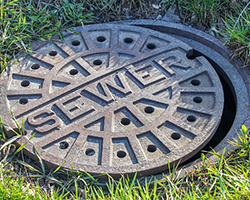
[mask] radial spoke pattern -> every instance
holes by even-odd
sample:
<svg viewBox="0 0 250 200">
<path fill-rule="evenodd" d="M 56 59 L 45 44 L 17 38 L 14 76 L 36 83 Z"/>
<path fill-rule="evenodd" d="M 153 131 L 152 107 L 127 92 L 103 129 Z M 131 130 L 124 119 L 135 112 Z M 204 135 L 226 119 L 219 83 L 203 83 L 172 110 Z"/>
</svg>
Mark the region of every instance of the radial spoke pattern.
<svg viewBox="0 0 250 200">
<path fill-rule="evenodd" d="M 0 108 L 6 107 L 3 119 L 5 123 L 12 120 L 7 113 L 9 108 L 15 115 L 17 121 L 21 124 L 23 119 L 27 133 L 24 137 L 28 139 L 32 134 L 36 133 L 25 149 L 34 155 L 33 145 L 40 151 L 43 159 L 56 166 L 64 163 L 64 167 L 72 167 L 78 170 L 85 170 L 93 174 L 108 173 L 115 175 L 120 173 L 131 174 L 137 172 L 141 175 L 145 175 L 158 172 L 165 169 L 168 163 L 172 164 L 180 160 L 183 162 L 199 151 L 215 133 L 220 121 L 224 104 L 222 87 L 220 81 L 213 68 L 205 58 L 201 57 L 190 60 L 186 55 L 192 48 L 186 44 L 165 34 L 138 27 L 114 25 L 90 25 L 83 28 L 76 28 L 77 34 L 66 34 L 64 43 L 48 42 L 36 48 L 34 52 L 22 59 L 18 66 L 11 66 L 10 71 L 3 74 L 0 82 L 4 88 L 0 95 L 4 102 L 0 104 Z"/>
</svg>

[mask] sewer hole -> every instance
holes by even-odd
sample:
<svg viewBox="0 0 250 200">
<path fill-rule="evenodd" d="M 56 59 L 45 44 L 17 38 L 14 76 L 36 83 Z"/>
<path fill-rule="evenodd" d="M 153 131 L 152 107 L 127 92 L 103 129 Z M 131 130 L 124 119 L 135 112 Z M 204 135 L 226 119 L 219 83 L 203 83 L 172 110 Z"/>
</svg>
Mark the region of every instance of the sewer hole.
<svg viewBox="0 0 250 200">
<path fill-rule="evenodd" d="M 103 42 L 107 39 L 103 36 L 98 36 L 97 39 L 98 42 Z"/>
<path fill-rule="evenodd" d="M 190 114 L 187 118 L 188 121 L 191 122 L 195 122 L 197 118 L 195 116 L 191 115 Z"/>
<path fill-rule="evenodd" d="M 199 80 L 195 79 L 191 81 L 191 84 L 194 86 L 199 86 L 201 83 Z"/>
<path fill-rule="evenodd" d="M 74 40 L 74 42 L 73 40 L 71 44 L 74 46 L 79 46 L 80 45 L 80 41 L 78 40 Z"/>
<path fill-rule="evenodd" d="M 70 72 L 71 75 L 75 75 L 78 74 L 78 70 L 76 69 L 71 69 Z"/>
<path fill-rule="evenodd" d="M 55 50 L 49 52 L 50 57 L 51 56 L 56 56 L 58 54 L 57 51 L 53 51 Z"/>
<path fill-rule="evenodd" d="M 20 98 L 19 100 L 19 104 L 20 104 L 24 105 L 28 103 L 28 99 L 26 98 Z"/>
<path fill-rule="evenodd" d="M 132 121 L 128 118 L 122 118 L 121 120 L 121 124 L 124 125 L 129 125 L 131 122 Z"/>
<path fill-rule="evenodd" d="M 30 82 L 26 80 L 25 80 L 21 82 L 21 86 L 24 87 L 28 87 L 30 84 Z"/>
<path fill-rule="evenodd" d="M 93 156 L 95 154 L 95 150 L 91 148 L 88 148 L 85 153 L 87 156 Z"/>
<path fill-rule="evenodd" d="M 131 38 L 125 38 L 124 41 L 125 43 L 129 43 L 128 44 L 133 42 L 134 40 Z"/>
<path fill-rule="evenodd" d="M 102 63 L 102 61 L 100 60 L 94 60 L 93 63 L 95 65 L 101 65 Z"/>
<path fill-rule="evenodd" d="M 147 151 L 152 153 L 156 151 L 157 149 L 158 148 L 154 145 L 148 145 L 147 150 Z"/>
<path fill-rule="evenodd" d="M 191 50 L 189 50 L 186 55 L 187 58 L 191 60 L 193 60 L 198 57 L 201 56 L 203 56 L 201 53 L 193 49 Z"/>
<path fill-rule="evenodd" d="M 31 67 L 31 69 L 36 70 L 40 68 L 40 65 L 38 64 L 33 64 Z"/>
<path fill-rule="evenodd" d="M 195 103 L 200 103 L 204 100 L 200 97 L 194 97 L 193 100 Z"/>
<path fill-rule="evenodd" d="M 171 136 L 172 139 L 177 140 L 181 138 L 181 134 L 174 132 L 176 133 L 172 133 Z"/>
<path fill-rule="evenodd" d="M 149 106 L 145 107 L 144 111 L 149 114 L 153 113 L 155 109 L 153 107 Z"/>
<path fill-rule="evenodd" d="M 147 48 L 152 50 L 153 49 L 157 48 L 156 47 L 156 45 L 152 43 L 148 43 L 150 44 L 147 44 Z"/>
<path fill-rule="evenodd" d="M 123 158 L 126 157 L 127 153 L 124 151 L 119 151 L 118 150 L 117 155 L 119 158 Z"/>
<path fill-rule="evenodd" d="M 63 141 L 61 142 L 60 143 L 60 149 L 67 149 L 69 145 L 68 142 L 64 141 Z"/>
</svg>

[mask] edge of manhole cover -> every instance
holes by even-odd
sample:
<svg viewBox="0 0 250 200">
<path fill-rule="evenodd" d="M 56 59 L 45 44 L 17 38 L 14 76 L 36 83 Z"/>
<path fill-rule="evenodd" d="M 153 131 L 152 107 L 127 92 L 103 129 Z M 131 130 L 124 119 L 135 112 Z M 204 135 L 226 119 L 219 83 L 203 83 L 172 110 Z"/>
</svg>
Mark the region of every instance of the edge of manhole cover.
<svg viewBox="0 0 250 200">
<path fill-rule="evenodd" d="M 199 52 L 216 64 L 216 69 L 225 80 L 229 86 L 233 94 L 233 97 L 236 104 L 236 111 L 234 119 L 229 131 L 223 139 L 214 149 L 218 154 L 222 154 L 225 149 L 225 156 L 231 150 L 235 149 L 235 146 L 229 143 L 229 141 L 233 141 L 238 139 L 237 133 L 240 133 L 241 127 L 243 124 L 250 128 L 250 100 L 250 96 L 249 92 L 250 88 L 250 72 L 248 68 L 242 68 L 242 63 L 238 60 L 230 60 L 231 53 L 219 40 L 204 32 L 191 27 L 180 24 L 173 23 L 169 22 L 150 20 L 130 20 L 126 21 L 118 21 L 112 23 L 122 24 L 126 24 L 135 26 L 144 27 L 164 33 L 168 34 L 189 44 L 191 47 Z M 179 173 L 184 174 L 189 171 L 196 168 L 203 163 L 200 158 L 181 167 Z M 218 161 L 218 157 L 212 154 L 206 154 L 207 157 L 211 163 L 215 163 Z M 162 178 L 162 175 L 158 175 L 157 178 Z"/>
<path fill-rule="evenodd" d="M 74 29 L 81 34 L 66 34 L 64 43 L 52 42 L 39 45 L 33 53 L 20 60 L 20 64 L 11 66 L 1 77 L 1 101 L 0 108 L 4 114 L 2 118 L 4 122 L 14 127 L 14 122 L 10 114 L 9 109 L 15 114 L 17 122 L 21 125 L 23 120 L 27 134 L 18 141 L 20 145 L 28 141 L 25 149 L 30 156 L 35 156 L 34 146 L 38 149 L 43 160 L 47 163 L 54 166 L 59 165 L 77 170 L 85 170 L 92 174 L 108 173 L 115 176 L 122 174 L 133 174 L 137 172 L 140 176 L 160 172 L 167 168 L 168 162 L 172 165 L 179 161 L 184 162 L 198 152 L 211 138 L 219 125 L 223 108 L 223 91 L 219 78 L 210 63 L 203 57 L 192 59 L 187 58 L 188 51 L 192 51 L 192 47 L 177 39 L 168 35 L 144 28 L 130 26 L 101 24 L 99 25 L 89 25 L 84 28 L 78 27 Z M 35 131 L 35 136 L 29 141 Z"/>
</svg>

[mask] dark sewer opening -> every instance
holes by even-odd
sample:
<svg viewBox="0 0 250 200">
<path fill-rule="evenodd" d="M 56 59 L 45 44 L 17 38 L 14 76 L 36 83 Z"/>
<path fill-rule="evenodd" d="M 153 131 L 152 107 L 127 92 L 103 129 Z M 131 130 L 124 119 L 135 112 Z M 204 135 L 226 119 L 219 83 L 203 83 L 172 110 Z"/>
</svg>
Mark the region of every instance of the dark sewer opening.
<svg viewBox="0 0 250 200">
<path fill-rule="evenodd" d="M 187 55 L 188 58 L 193 59 L 196 57 L 203 55 L 210 63 L 216 71 L 221 81 L 223 87 L 224 95 L 224 107 L 222 115 L 221 121 L 217 130 L 212 138 L 205 147 L 203 147 L 201 151 L 196 154 L 191 158 L 180 165 L 180 167 L 185 165 L 201 157 L 201 153 L 204 153 L 204 151 L 210 151 L 218 145 L 228 133 L 234 121 L 236 114 L 236 106 L 235 93 L 232 88 L 233 88 L 229 77 L 225 77 L 225 73 L 222 74 L 221 68 L 212 60 L 199 52 L 194 50 L 191 56 Z"/>
</svg>

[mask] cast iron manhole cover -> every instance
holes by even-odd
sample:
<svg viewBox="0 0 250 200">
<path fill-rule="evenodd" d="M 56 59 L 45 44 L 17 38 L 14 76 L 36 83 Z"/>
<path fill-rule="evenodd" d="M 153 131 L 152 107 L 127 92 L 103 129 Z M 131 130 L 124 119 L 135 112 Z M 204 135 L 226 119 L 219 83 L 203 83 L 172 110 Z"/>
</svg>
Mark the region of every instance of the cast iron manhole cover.
<svg viewBox="0 0 250 200">
<path fill-rule="evenodd" d="M 22 59 L 21 64 L 13 65 L 1 78 L 1 102 L 2 120 L 8 124 L 14 124 L 8 109 L 13 112 L 19 125 L 23 121 L 27 133 L 18 143 L 23 144 L 35 133 L 35 137 L 30 140 L 25 147 L 30 156 L 34 155 L 34 145 L 38 150 L 42 157 L 48 164 L 62 165 L 67 168 L 72 167 L 77 170 L 85 170 L 93 174 L 108 173 L 115 175 L 121 173 L 132 174 L 138 171 L 141 176 L 167 169 L 168 162 L 172 164 L 180 160 L 183 162 L 199 151 L 211 138 L 219 125 L 222 114 L 224 100 L 222 87 L 216 72 L 205 58 L 199 57 L 192 60 L 187 58 L 187 53 L 193 49 L 179 40 L 164 34 L 144 28 L 121 25 L 90 25 L 85 28 L 76 28 L 79 34 L 66 34 L 64 43 L 50 42 L 40 46 L 31 54 Z"/>
</svg>

